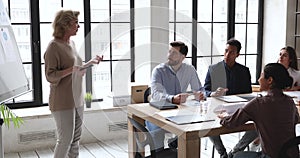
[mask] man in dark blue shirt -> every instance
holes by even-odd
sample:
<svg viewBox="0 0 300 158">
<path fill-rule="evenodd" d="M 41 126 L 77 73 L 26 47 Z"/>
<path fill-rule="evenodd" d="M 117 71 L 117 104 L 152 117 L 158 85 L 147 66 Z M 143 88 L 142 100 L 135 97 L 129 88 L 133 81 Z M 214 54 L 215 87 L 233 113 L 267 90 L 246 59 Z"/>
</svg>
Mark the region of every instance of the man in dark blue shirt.
<svg viewBox="0 0 300 158">
<path fill-rule="evenodd" d="M 241 43 L 237 40 L 231 39 L 227 41 L 225 50 L 224 55 L 224 60 L 216 64 L 210 66 L 207 73 L 204 86 L 207 96 L 215 97 L 225 95 L 230 95 L 248 93 L 252 93 L 251 82 L 251 77 L 250 73 L 249 68 L 240 64 L 235 61 L 240 54 L 241 47 Z M 247 131 L 238 144 L 234 147 L 233 152 L 236 152 L 242 150 L 257 137 L 257 133 L 254 131 Z M 228 158 L 227 153 L 220 136 L 213 136 L 209 137 L 215 146 L 218 152 L 221 156 L 221 158 Z"/>
</svg>

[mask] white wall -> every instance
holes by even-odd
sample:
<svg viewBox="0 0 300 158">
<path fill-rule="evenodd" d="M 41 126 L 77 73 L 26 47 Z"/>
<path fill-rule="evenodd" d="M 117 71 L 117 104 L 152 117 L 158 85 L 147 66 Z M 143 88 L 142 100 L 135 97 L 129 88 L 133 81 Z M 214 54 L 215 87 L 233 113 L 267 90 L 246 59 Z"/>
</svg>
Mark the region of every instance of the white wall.
<svg viewBox="0 0 300 158">
<path fill-rule="evenodd" d="M 54 148 L 56 141 L 55 139 L 45 139 L 35 140 L 26 142 L 20 142 L 20 135 L 36 134 L 38 133 L 50 131 L 56 131 L 55 123 L 49 111 L 48 115 L 39 116 L 23 117 L 24 123 L 20 128 L 14 128 L 13 126 L 9 128 L 5 127 L 2 128 L 3 134 L 3 145 L 5 153 L 12 152 L 25 151 L 44 148 Z M 122 138 L 127 138 L 128 135 L 127 130 L 109 131 L 109 125 L 112 125 L 122 123 L 126 123 L 127 117 L 126 109 L 118 108 L 113 109 L 88 111 L 84 111 L 84 123 L 82 127 L 83 131 L 80 143 L 90 143 L 99 141 L 115 139 Z"/>
<path fill-rule="evenodd" d="M 169 48 L 169 1 L 167 0 L 152 0 L 151 3 L 151 32 L 151 63 L 152 61 L 151 67 L 151 71 L 157 64 L 165 62 L 167 59 L 167 55 Z"/>
<path fill-rule="evenodd" d="M 135 9 L 135 49 L 135 75 L 135 83 L 140 85 L 145 84 L 149 84 L 151 76 L 151 57 L 150 32 L 151 34 L 150 27 L 150 21 L 151 23 L 150 17 L 151 11 L 149 7 L 142 6 L 142 7 Z"/>
<path fill-rule="evenodd" d="M 286 25 L 287 19 L 286 21 L 287 13 L 287 1 L 285 0 L 265 0 L 264 16 L 263 41 L 263 58 L 262 67 L 268 63 L 273 62 L 277 62 L 279 55 L 279 53 L 280 49 L 286 45 Z"/>
</svg>

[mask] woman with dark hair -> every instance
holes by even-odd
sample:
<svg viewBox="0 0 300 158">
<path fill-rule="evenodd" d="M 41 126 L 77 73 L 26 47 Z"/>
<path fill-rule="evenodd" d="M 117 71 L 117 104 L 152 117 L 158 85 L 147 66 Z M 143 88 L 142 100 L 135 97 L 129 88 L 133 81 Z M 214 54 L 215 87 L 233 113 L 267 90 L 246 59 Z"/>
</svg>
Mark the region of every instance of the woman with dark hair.
<svg viewBox="0 0 300 158">
<path fill-rule="evenodd" d="M 289 46 L 283 47 L 280 51 L 278 62 L 279 63 L 283 65 L 288 71 L 290 75 L 293 79 L 293 83 L 291 87 L 290 86 L 290 90 L 299 90 L 300 88 L 300 73 L 298 70 L 298 66 L 296 53 L 294 48 Z"/>
<path fill-rule="evenodd" d="M 256 157 L 277 158 L 282 145 L 290 139 L 296 137 L 295 126 L 298 122 L 299 116 L 297 109 L 292 98 L 284 94 L 283 90 L 291 86 L 293 80 L 289 75 L 288 71 L 282 64 L 276 63 L 270 63 L 265 66 L 263 71 L 259 79 L 260 89 L 263 91 L 267 91 L 267 96 L 258 97 L 252 100 L 244 107 L 239 109 L 233 114 L 229 116 L 228 113 L 225 112 L 218 115 L 221 119 L 220 123 L 224 126 L 228 128 L 233 128 L 242 125 L 249 121 L 253 121 L 260 138 L 262 145 L 262 152 L 247 151 L 239 152 L 234 155 L 235 158 L 240 157 L 242 158 L 247 157 Z M 298 148 L 293 148 L 289 151 L 289 155 L 292 157 L 299 154 Z"/>
</svg>

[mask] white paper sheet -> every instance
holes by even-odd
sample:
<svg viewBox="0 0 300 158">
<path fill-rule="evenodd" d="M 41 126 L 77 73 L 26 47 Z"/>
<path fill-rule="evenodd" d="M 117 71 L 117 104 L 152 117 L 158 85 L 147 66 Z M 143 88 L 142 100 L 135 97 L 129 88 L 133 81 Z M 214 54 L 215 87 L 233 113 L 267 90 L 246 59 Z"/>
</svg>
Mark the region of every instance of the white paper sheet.
<svg viewBox="0 0 300 158">
<path fill-rule="evenodd" d="M 226 112 L 229 114 L 232 114 L 238 109 L 245 106 L 247 104 L 245 103 L 225 103 L 227 104 L 222 104 L 216 107 L 214 110 L 215 113 Z"/>
<path fill-rule="evenodd" d="M 157 114 L 165 118 L 167 117 L 181 115 L 192 115 L 199 114 L 199 112 L 189 110 L 185 109 L 172 109 L 174 110 L 161 111 L 157 112 Z"/>
<path fill-rule="evenodd" d="M 245 102 L 249 101 L 245 99 L 235 95 L 230 95 L 228 96 L 224 96 L 216 97 L 216 98 L 226 102 L 232 103 L 235 102 Z"/>
</svg>

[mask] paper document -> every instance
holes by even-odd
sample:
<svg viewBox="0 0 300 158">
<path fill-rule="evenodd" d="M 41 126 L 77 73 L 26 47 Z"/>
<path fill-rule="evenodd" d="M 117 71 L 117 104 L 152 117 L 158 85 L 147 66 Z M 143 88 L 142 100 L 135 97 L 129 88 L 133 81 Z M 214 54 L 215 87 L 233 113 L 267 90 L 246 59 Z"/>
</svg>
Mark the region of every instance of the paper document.
<svg viewBox="0 0 300 158">
<path fill-rule="evenodd" d="M 248 100 L 235 95 L 231 95 L 227 96 L 224 96 L 216 97 L 217 99 L 227 102 L 231 103 L 236 102 L 247 102 Z"/>
<path fill-rule="evenodd" d="M 200 113 L 196 111 L 192 111 L 187 109 L 171 109 L 173 110 L 161 111 L 157 112 L 157 114 L 165 118 L 172 116 L 183 115 L 195 115 Z"/>
<path fill-rule="evenodd" d="M 300 98 L 300 91 L 286 91 L 283 93 L 291 97 L 296 98 Z"/>
<path fill-rule="evenodd" d="M 245 103 L 228 103 L 226 104 L 222 104 L 216 107 L 214 110 L 215 113 L 227 112 L 229 114 L 233 114 L 236 110 L 245 106 L 247 104 Z"/>
</svg>

